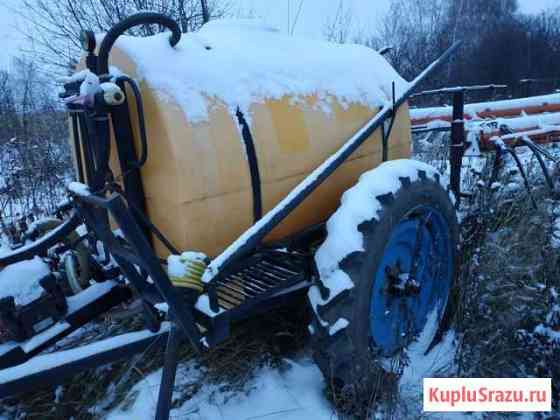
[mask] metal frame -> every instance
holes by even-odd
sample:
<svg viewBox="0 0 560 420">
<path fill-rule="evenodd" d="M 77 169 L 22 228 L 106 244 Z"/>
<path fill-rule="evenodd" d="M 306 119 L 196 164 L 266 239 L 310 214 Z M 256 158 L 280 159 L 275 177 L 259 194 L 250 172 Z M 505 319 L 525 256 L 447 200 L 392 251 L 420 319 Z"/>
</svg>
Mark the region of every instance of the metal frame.
<svg viewBox="0 0 560 420">
<path fill-rule="evenodd" d="M 126 277 L 147 302 L 154 304 L 160 301 L 159 296 L 165 300 L 169 306 L 169 313 L 180 326 L 193 347 L 198 352 L 202 350 L 201 336 L 195 325 L 193 315 L 179 298 L 176 290 L 161 266 L 161 262 L 154 253 L 148 241 L 136 222 L 131 212 L 127 207 L 122 196 L 118 194 L 113 194 L 106 199 L 93 195 L 74 195 L 76 205 L 88 226 L 94 230 L 101 241 L 105 244 Z M 128 247 L 119 242 L 111 229 L 107 219 L 108 214 L 116 221 L 127 241 Z M 141 267 L 153 281 L 153 285 L 145 280 L 134 266 Z"/>
<path fill-rule="evenodd" d="M 92 194 L 80 194 L 72 193 L 75 205 L 89 227 L 94 230 L 99 238 L 106 246 L 125 275 L 139 293 L 144 301 L 145 312 L 152 324 L 153 331 L 159 331 L 161 327 L 161 319 L 153 306 L 162 299 L 168 304 L 168 319 L 171 323 L 166 345 L 162 378 L 158 399 L 156 419 L 168 419 L 177 365 L 178 347 L 183 337 L 187 338 L 193 348 L 198 352 L 202 351 L 203 345 L 212 346 L 229 336 L 229 326 L 234 319 L 241 319 L 271 309 L 271 304 L 298 291 L 307 289 L 311 284 L 311 273 L 303 272 L 301 278 L 295 277 L 287 284 L 260 295 L 248 305 L 227 311 L 215 320 L 207 320 L 206 325 L 210 326 L 204 341 L 190 306 L 178 293 L 163 270 L 160 262 L 153 252 L 147 240 L 143 235 L 121 195 L 113 194 L 106 199 Z M 129 347 L 125 345 L 103 354 L 103 360 L 111 360 L 111 357 L 121 358 L 131 350 L 142 350 L 143 346 Z M 126 240 L 126 246 L 119 242 L 113 233 L 108 223 L 108 214 L 117 222 Z M 135 266 L 146 272 L 154 284 L 149 283 L 140 274 Z M 92 360 L 88 358 L 83 360 L 83 367 L 91 367 Z M 244 261 L 250 267 L 250 258 Z M 76 362 L 72 362 L 71 368 L 76 368 Z M 274 250 L 266 250 L 262 252 L 274 253 Z M 66 370 L 65 365 L 58 370 Z"/>
<path fill-rule="evenodd" d="M 76 229 L 81 223 L 79 216 L 76 212 L 72 212 L 68 219 L 65 222 L 49 233 L 36 241 L 30 246 L 24 246 L 19 248 L 13 252 L 0 257 L 0 269 L 14 263 L 30 259 L 37 255 L 45 255 L 47 251 Z"/>
<path fill-rule="evenodd" d="M 416 133 L 439 131 L 451 131 L 450 154 L 450 187 L 456 198 L 459 207 L 461 198 L 468 196 L 461 192 L 461 172 L 462 160 L 467 144 L 465 140 L 465 132 L 464 109 L 466 92 L 503 89 L 508 87 L 505 85 L 491 85 L 445 88 L 420 92 L 410 97 L 417 97 L 429 95 L 450 94 L 453 102 L 452 113 L 452 119 L 450 127 L 441 127 L 433 129 L 421 127 L 412 130 Z M 557 193 L 550 173 L 545 163 L 544 158 L 557 162 L 551 154 L 536 144 L 524 133 L 519 133 L 513 145 L 509 147 L 501 142 L 494 142 L 494 150 L 496 154 L 491 181 L 492 183 L 497 176 L 502 156 L 508 153 L 514 159 L 534 208 L 538 207 L 532 194 L 527 176 L 520 159 L 515 150 L 516 146 L 527 146 L 536 158 L 542 171 L 551 194 Z M 507 126 L 503 126 L 499 129 L 506 135 L 515 134 Z"/>
<path fill-rule="evenodd" d="M 73 216 L 73 223 L 81 219 L 104 245 L 129 281 L 131 286 L 142 298 L 146 322 L 149 328 L 157 334 L 161 333 L 163 317 L 154 305 L 163 301 L 168 305 L 167 318 L 170 323 L 156 418 L 160 420 L 168 419 L 177 363 L 177 348 L 184 337 L 198 353 L 206 346 L 213 346 L 228 336 L 231 323 L 265 311 L 309 287 L 317 274 L 311 256 L 297 251 L 295 244 L 303 238 L 314 238 L 323 228 L 317 226 L 295 239 L 287 252 L 263 245 L 263 238 L 281 222 L 363 144 L 378 128 L 383 128 L 383 160 L 388 158 L 388 139 L 398 110 L 425 79 L 443 64 L 461 44 L 456 43 L 429 66 L 397 98 L 394 85 L 392 102 L 388 103 L 359 130 L 333 155 L 310 174 L 283 200 L 212 262 L 208 268 L 205 288 L 214 314 L 203 314 L 195 309 L 196 296 L 190 291 L 182 294 L 174 287 L 150 244 L 146 230 L 141 228 L 142 221 L 135 212 L 142 203 L 143 192 L 136 188 L 140 180 L 139 174 L 124 185 L 127 202 L 110 181 L 107 185 L 109 143 L 110 135 L 109 116 L 113 119 L 117 145 L 125 144 L 125 148 L 119 151 L 120 165 L 127 165 L 134 154 L 130 116 L 123 106 L 112 111 L 90 112 L 78 110 L 81 145 L 84 151 L 86 172 L 90 193 L 85 193 L 82 187 L 72 188 L 70 192 L 78 216 Z M 279 263 L 283 262 L 297 265 L 287 280 L 266 288 L 243 304 L 226 311 L 220 311 L 219 300 L 220 287 L 227 285 L 230 277 L 243 270 L 258 269 L 258 264 L 269 258 Z M 129 18 L 108 33 L 100 49 L 99 59 L 91 49 L 87 62 L 93 72 L 105 74 L 109 49 L 120 33 L 134 24 L 147 23 L 163 23 L 173 29 L 172 46 L 178 42 L 177 28 L 166 19 L 146 12 Z M 132 346 L 119 346 L 94 358 L 87 358 L 57 367 L 59 373 L 91 366 L 95 362 L 115 360 L 130 352 L 144 349 L 146 342 Z M 124 236 L 124 242 L 115 236 L 109 223 L 110 218 L 118 224 Z M 0 397 L 11 390 L 0 384 Z M 204 20 L 208 20 L 208 10 L 202 1 Z M 199 324 L 208 329 L 203 337 Z M 24 385 L 32 383 L 22 379 Z"/>
<path fill-rule="evenodd" d="M 95 318 L 111 309 L 111 308 L 128 300 L 132 297 L 131 290 L 124 286 L 115 285 L 114 287 L 82 306 L 68 313 L 61 321 L 68 326 L 55 334 L 48 334 L 43 341 L 35 340 L 36 345 L 27 351 L 24 348 L 24 343 L 14 345 L 9 349 L 0 355 L 0 369 L 8 368 L 19 364 L 24 363 L 48 348 L 61 339 L 67 336 Z"/>
<path fill-rule="evenodd" d="M 465 137 L 464 106 L 464 90 L 460 90 L 453 93 L 453 113 L 451 127 L 451 134 L 450 153 L 449 157 L 450 163 L 450 187 L 454 194 L 457 201 L 457 205 L 460 206 L 461 194 L 461 172 L 462 160 L 465 150 Z"/>
<path fill-rule="evenodd" d="M 489 90 L 493 92 L 499 89 L 506 89 L 507 85 L 500 85 L 491 84 L 487 85 L 479 85 L 460 87 L 453 87 L 430 90 L 420 92 L 411 96 L 413 98 L 431 95 L 452 95 L 452 119 L 450 127 L 441 127 L 434 129 L 421 127 L 413 130 L 414 133 L 420 133 L 436 131 L 440 132 L 447 131 L 451 131 L 450 153 L 449 157 L 450 169 L 450 188 L 456 199 L 456 206 L 460 206 L 461 199 L 465 196 L 461 190 L 461 169 L 463 157 L 466 149 L 464 112 L 465 96 L 466 92 L 477 92 Z"/>
<path fill-rule="evenodd" d="M 135 354 L 141 353 L 158 344 L 158 341 L 167 336 L 168 332 L 167 328 L 163 328 L 159 331 L 152 334 L 142 334 L 146 336 L 133 340 L 128 340 L 122 344 L 96 351 L 87 351 L 98 343 L 77 347 L 85 353 L 83 357 L 75 358 L 70 361 L 65 361 L 51 366 L 45 369 L 38 368 L 32 364 L 32 361 L 24 365 L 29 369 L 29 373 L 25 375 L 8 375 L 10 378 L 0 381 L 0 399 L 21 393 L 28 392 L 42 386 L 52 386 L 60 383 L 65 379 L 74 375 L 78 372 L 87 369 L 96 368 L 102 365 L 115 362 L 126 359 Z"/>
</svg>

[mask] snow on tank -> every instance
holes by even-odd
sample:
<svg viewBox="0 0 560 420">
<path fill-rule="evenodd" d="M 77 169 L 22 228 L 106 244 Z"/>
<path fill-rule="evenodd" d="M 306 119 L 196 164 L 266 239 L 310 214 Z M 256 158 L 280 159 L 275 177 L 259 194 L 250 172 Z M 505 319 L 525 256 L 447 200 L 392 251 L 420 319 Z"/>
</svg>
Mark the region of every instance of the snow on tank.
<svg viewBox="0 0 560 420">
<path fill-rule="evenodd" d="M 320 94 L 318 105 L 328 110 L 331 95 L 336 97 L 341 104 L 360 103 L 372 108 L 381 106 L 392 99 L 392 83 L 395 83 L 397 96 L 407 88 L 408 84 L 379 53 L 365 46 L 348 44 L 343 45 L 288 35 L 259 21 L 222 19 L 211 21 L 203 26 L 198 32 L 185 34 L 175 48 L 169 48 L 168 32 L 145 38 L 122 36 L 115 44 L 135 61 L 139 75 L 148 85 L 162 95 L 169 95 L 180 105 L 190 123 L 208 120 L 207 97 L 214 97 L 222 102 L 234 113 L 238 106 L 244 112 L 248 111 L 251 104 L 266 99 L 279 99 L 286 95 L 298 97 Z"/>
</svg>

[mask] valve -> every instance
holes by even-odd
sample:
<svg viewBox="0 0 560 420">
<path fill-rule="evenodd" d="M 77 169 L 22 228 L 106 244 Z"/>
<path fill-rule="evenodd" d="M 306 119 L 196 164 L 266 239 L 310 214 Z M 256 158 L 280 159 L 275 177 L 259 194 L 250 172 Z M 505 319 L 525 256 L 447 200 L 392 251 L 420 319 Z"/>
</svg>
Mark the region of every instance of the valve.
<svg viewBox="0 0 560 420">
<path fill-rule="evenodd" d="M 105 107 L 110 106 L 116 106 L 120 105 L 124 103 L 126 98 L 124 93 L 122 89 L 116 84 L 111 82 L 100 83 L 98 90 L 95 94 L 95 104 L 99 106 Z"/>
</svg>

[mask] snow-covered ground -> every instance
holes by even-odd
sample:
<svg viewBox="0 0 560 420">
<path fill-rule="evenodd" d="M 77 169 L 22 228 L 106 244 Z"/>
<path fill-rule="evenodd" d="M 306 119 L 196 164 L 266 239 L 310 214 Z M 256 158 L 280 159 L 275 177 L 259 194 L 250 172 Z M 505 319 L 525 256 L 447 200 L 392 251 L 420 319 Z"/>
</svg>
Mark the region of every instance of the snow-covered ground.
<svg viewBox="0 0 560 420">
<path fill-rule="evenodd" d="M 242 390 L 228 391 L 224 384 L 204 384 L 192 397 L 179 407 L 172 410 L 170 417 L 193 420 L 235 419 L 240 420 L 260 419 L 305 420 L 331 420 L 339 418 L 333 406 L 325 397 L 325 383 L 322 375 L 310 357 L 304 356 L 295 360 L 285 359 L 281 367 L 277 368 L 268 367 L 260 368 Z M 416 345 L 409 350 L 410 365 L 406 367 L 400 383 L 401 397 L 399 413 L 414 417 L 422 414 L 422 377 L 441 376 L 442 372 L 448 374 L 453 365 L 456 347 L 455 334 L 451 332 L 425 356 L 426 342 L 421 336 Z M 126 410 L 121 406 L 109 413 L 105 418 L 109 420 L 149 420 L 154 418 L 161 375 L 161 369 L 147 376 L 132 388 L 125 400 Z M 182 367 L 178 373 L 176 389 L 185 389 L 201 380 L 203 372 L 194 361 Z M 457 415 L 453 418 L 478 418 L 467 415 Z M 434 415 L 434 418 L 449 418 L 448 416 Z M 180 392 L 176 391 L 174 397 L 180 397 Z M 127 404 L 131 400 L 135 401 L 131 404 Z"/>
<path fill-rule="evenodd" d="M 211 419 L 283 419 L 287 420 L 328 419 L 336 418 L 335 412 L 323 395 L 324 382 L 321 373 L 308 357 L 297 360 L 286 360 L 281 368 L 264 367 L 258 370 L 253 378 L 246 385 L 242 392 L 222 390 L 223 386 L 214 384 L 205 384 L 185 403 L 171 412 L 171 417 L 196 420 Z M 153 419 L 157 402 L 157 393 L 161 376 L 161 370 L 149 375 L 130 391 L 130 395 L 137 394 L 134 403 L 125 410 L 120 407 L 106 416 L 107 420 L 122 420 L 126 419 L 145 420 Z M 177 379 L 177 390 L 198 382 L 203 372 L 192 362 L 180 369 Z"/>
<path fill-rule="evenodd" d="M 204 383 L 205 368 L 199 366 L 195 360 L 181 366 L 178 373 L 174 397 L 179 399 L 184 391 L 202 383 L 192 397 L 171 412 L 171 417 L 198 420 L 229 419 L 247 420 L 251 419 L 322 420 L 338 419 L 335 409 L 325 396 L 326 385 L 320 371 L 309 356 L 302 355 L 296 359 L 284 359 L 280 367 L 263 367 L 256 370 L 252 378 L 244 385 L 242 390 L 231 391 L 226 384 Z M 457 347 L 456 335 L 454 331 L 448 332 L 437 346 L 427 353 L 428 348 L 433 339 L 437 326 L 435 310 L 416 342 L 410 347 L 407 353 L 408 361 L 399 383 L 400 399 L 397 409 L 398 414 L 403 416 L 416 416 L 422 414 L 422 386 L 424 377 L 449 376 L 455 371 L 454 359 Z M 144 378 L 130 390 L 123 404 L 110 412 L 104 417 L 109 420 L 122 420 L 132 418 L 136 420 L 153 419 L 157 402 L 157 394 L 162 373 L 161 369 Z M 97 415 L 102 413 L 102 406 L 99 406 Z M 110 401 L 110 390 L 106 399 Z M 455 418 L 466 418 L 458 414 Z M 447 418 L 436 415 L 435 418 Z"/>
</svg>

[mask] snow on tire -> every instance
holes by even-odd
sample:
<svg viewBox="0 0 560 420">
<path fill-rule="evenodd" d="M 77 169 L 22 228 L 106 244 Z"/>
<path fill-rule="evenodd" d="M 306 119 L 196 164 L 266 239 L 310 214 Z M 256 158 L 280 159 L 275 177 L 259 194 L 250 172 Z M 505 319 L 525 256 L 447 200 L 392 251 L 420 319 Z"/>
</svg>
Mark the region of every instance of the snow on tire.
<svg viewBox="0 0 560 420">
<path fill-rule="evenodd" d="M 327 222 L 327 238 L 314 256 L 319 274 L 319 283 L 310 288 L 308 295 L 313 315 L 311 328 L 314 358 L 329 383 L 337 390 L 346 389 L 364 398 L 371 399 L 388 378 L 396 376 L 384 368 L 388 359 L 401 353 L 427 325 L 428 318 L 437 315 L 437 328 L 446 328 L 455 306 L 459 229 L 452 195 L 435 169 L 427 164 L 411 160 L 397 160 L 384 163 L 375 169 L 363 174 L 356 185 L 343 194 L 340 206 Z"/>
</svg>

